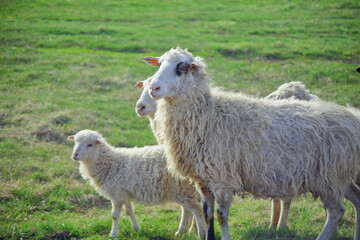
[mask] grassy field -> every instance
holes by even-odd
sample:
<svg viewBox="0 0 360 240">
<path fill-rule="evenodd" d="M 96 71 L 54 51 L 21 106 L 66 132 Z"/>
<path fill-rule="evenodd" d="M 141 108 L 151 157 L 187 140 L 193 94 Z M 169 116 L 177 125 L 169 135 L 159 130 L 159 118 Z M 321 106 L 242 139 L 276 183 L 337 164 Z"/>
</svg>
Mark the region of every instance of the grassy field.
<svg viewBox="0 0 360 240">
<path fill-rule="evenodd" d="M 134 86 L 135 82 L 146 78 L 157 70 L 141 61 L 142 56 L 157 56 L 178 45 L 204 57 L 215 84 L 229 90 L 239 91 L 264 97 L 283 83 L 291 81 L 302 81 L 315 94 L 323 99 L 360 108 L 360 75 L 355 70 L 360 64 L 360 3 L 355 0 L 286 1 L 228 1 L 202 0 L 198 1 L 108 0 L 99 1 L 89 0 L 0 0 L 0 239 L 106 239 L 111 227 L 110 206 L 109 202 L 97 194 L 78 174 L 78 164 L 69 160 L 73 145 L 65 141 L 67 136 L 85 128 L 100 131 L 112 145 L 129 147 L 156 144 L 146 120 L 138 118 L 134 111 L 134 105 L 140 93 Z M 314 201 L 310 196 L 304 196 L 294 201 L 290 212 L 289 229 L 278 232 L 268 229 L 270 200 L 254 200 L 250 195 L 244 199 L 236 198 L 230 212 L 230 229 L 233 239 L 315 239 L 325 221 L 325 213 L 319 200 Z M 120 221 L 120 239 L 150 239 L 154 240 L 177 239 L 197 239 L 194 234 L 173 238 L 180 218 L 179 207 L 171 203 L 158 208 L 135 204 L 135 212 L 142 229 L 138 232 L 131 231 L 130 221 L 125 217 Z M 352 239 L 354 224 L 354 211 L 351 205 L 345 200 L 346 212 L 339 225 L 339 234 L 333 239 Z M 216 223 L 217 237 L 221 234 Z"/>
</svg>

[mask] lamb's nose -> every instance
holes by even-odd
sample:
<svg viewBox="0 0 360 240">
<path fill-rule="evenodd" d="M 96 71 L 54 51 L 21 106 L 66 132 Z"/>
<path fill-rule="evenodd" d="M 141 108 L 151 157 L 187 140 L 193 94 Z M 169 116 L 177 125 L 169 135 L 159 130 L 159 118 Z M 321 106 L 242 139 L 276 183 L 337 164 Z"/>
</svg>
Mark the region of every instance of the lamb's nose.
<svg viewBox="0 0 360 240">
<path fill-rule="evenodd" d="M 72 157 L 74 159 L 76 159 L 78 157 L 78 153 L 74 153 Z"/>
</svg>

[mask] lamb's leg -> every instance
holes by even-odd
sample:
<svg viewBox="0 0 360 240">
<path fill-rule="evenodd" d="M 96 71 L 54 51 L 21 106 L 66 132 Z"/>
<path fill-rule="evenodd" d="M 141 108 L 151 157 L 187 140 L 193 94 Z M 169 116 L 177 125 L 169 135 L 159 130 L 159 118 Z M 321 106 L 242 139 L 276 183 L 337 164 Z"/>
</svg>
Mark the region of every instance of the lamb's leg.
<svg viewBox="0 0 360 240">
<path fill-rule="evenodd" d="M 230 235 L 228 227 L 228 219 L 230 207 L 232 200 L 233 196 L 233 192 L 231 191 L 220 190 L 215 192 L 215 198 L 218 206 L 217 211 L 217 216 L 221 229 L 222 240 L 230 240 Z"/>
<path fill-rule="evenodd" d="M 332 201 L 330 202 L 324 202 L 324 207 L 326 208 L 327 212 L 327 218 L 324 226 L 320 234 L 319 235 L 316 239 L 317 240 L 327 240 L 336 232 L 337 228 L 338 222 L 342 217 L 344 214 L 345 210 L 341 201 Z"/>
<path fill-rule="evenodd" d="M 349 188 L 345 196 L 345 198 L 352 202 L 356 210 L 356 223 L 354 237 L 355 240 L 360 240 L 360 188 L 356 185 L 353 183 L 352 183 Z"/>
<path fill-rule="evenodd" d="M 194 199 L 190 199 L 186 196 L 180 196 L 180 193 L 175 200 L 178 203 L 182 206 L 185 211 L 186 215 L 187 226 L 183 228 L 185 232 L 186 231 L 190 221 L 191 217 L 191 213 L 187 211 L 190 210 L 194 217 L 196 221 L 198 228 L 198 235 L 202 238 L 200 239 L 205 239 L 206 233 L 206 225 L 205 221 L 201 207 Z M 180 232 L 180 228 L 179 226 L 179 230 Z"/>
<path fill-rule="evenodd" d="M 214 225 L 214 197 L 210 190 L 205 186 L 204 185 L 200 185 L 199 188 L 203 196 L 204 201 L 203 206 L 203 210 L 205 217 L 207 228 L 206 240 L 215 240 Z"/>
<path fill-rule="evenodd" d="M 271 229 L 272 227 L 274 228 L 278 225 L 281 209 L 281 203 L 279 198 L 275 198 L 271 200 L 271 216 L 270 225 Z"/>
<path fill-rule="evenodd" d="M 198 229 L 196 221 L 193 215 L 194 214 L 191 214 L 192 218 L 191 216 L 192 219 L 191 226 L 189 230 L 189 234 L 191 232 L 197 233 L 198 231 Z"/>
<path fill-rule="evenodd" d="M 181 218 L 181 219 L 178 230 L 175 234 L 175 236 L 177 236 L 184 233 L 188 230 L 191 219 L 191 211 L 186 208 L 183 206 L 181 206 L 182 213 Z"/>
<path fill-rule="evenodd" d="M 137 231 L 141 228 L 140 227 L 135 218 L 135 217 L 132 204 L 130 201 L 125 203 L 125 208 L 126 214 L 130 217 L 132 224 L 132 226 L 133 230 Z"/>
<path fill-rule="evenodd" d="M 281 212 L 279 221 L 277 226 L 277 230 L 278 230 L 282 229 L 287 226 L 288 215 L 292 199 L 293 198 L 285 198 L 281 199 Z"/>
<path fill-rule="evenodd" d="M 120 216 L 121 210 L 122 210 L 123 202 L 117 202 L 111 201 L 112 205 L 112 226 L 110 234 L 111 237 L 116 238 L 118 237 L 118 224 Z"/>
</svg>

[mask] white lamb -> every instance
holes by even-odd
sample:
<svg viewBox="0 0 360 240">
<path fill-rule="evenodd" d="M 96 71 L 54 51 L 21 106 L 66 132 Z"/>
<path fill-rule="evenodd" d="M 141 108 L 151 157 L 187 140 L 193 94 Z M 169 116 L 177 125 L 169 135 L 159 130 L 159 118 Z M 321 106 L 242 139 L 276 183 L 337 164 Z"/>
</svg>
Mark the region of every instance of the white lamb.
<svg viewBox="0 0 360 240">
<path fill-rule="evenodd" d="M 140 227 L 136 221 L 131 203 L 133 201 L 141 202 L 147 204 L 161 204 L 165 202 L 175 202 L 181 205 L 182 209 L 182 215 L 180 224 L 176 235 L 186 232 L 191 221 L 191 211 L 196 219 L 199 234 L 202 238 L 206 235 L 205 230 L 205 222 L 202 211 L 201 205 L 198 203 L 199 195 L 192 184 L 185 180 L 176 178 L 167 171 L 163 146 L 148 146 L 140 148 L 115 148 L 109 145 L 101 135 L 97 132 L 89 130 L 82 130 L 74 136 L 69 136 L 67 140 L 74 140 L 75 144 L 72 156 L 73 160 L 80 161 L 80 172 L 83 178 L 89 180 L 90 184 L 102 195 L 111 201 L 112 205 L 112 215 L 113 221 L 110 235 L 116 238 L 118 235 L 118 223 L 121 210 L 124 204 L 127 215 L 131 218 L 133 229 L 137 230 Z"/>
<path fill-rule="evenodd" d="M 356 208 L 357 217 L 360 213 L 360 189 L 352 182 L 359 170 L 360 140 L 360 122 L 351 112 L 335 104 L 320 101 L 274 100 L 254 98 L 240 94 L 218 95 L 215 100 L 210 91 L 209 81 L 202 58 L 194 56 L 186 50 L 176 48 L 169 51 L 159 58 L 146 57 L 144 61 L 159 67 L 150 84 L 150 93 L 154 99 L 159 99 L 155 116 L 157 128 L 163 139 L 169 169 L 175 173 L 190 178 L 201 186 L 205 197 L 204 208 L 209 231 L 212 227 L 214 204 L 214 197 L 218 205 L 218 219 L 221 227 L 223 240 L 231 239 L 228 229 L 228 219 L 229 209 L 234 193 L 246 191 L 260 198 L 292 198 L 310 191 L 316 197 L 320 197 L 327 211 L 327 220 L 317 240 L 326 240 L 331 237 L 344 213 L 342 202 L 344 197 L 350 200 Z M 360 239 L 360 219 L 358 216 L 356 222 L 355 238 Z M 213 232 L 208 231 L 208 239 L 215 239 Z"/>
</svg>

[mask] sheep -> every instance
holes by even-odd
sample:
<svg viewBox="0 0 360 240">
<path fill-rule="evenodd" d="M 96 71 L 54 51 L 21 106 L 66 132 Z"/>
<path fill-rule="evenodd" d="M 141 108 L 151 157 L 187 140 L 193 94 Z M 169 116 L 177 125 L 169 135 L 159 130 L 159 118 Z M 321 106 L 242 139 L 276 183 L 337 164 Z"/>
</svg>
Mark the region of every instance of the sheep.
<svg viewBox="0 0 360 240">
<path fill-rule="evenodd" d="M 300 82 L 293 81 L 293 82 L 283 84 L 275 91 L 266 96 L 267 99 L 288 99 L 293 100 L 291 99 L 304 100 L 308 100 L 306 101 L 313 100 L 319 100 L 319 99 L 316 95 L 310 94 L 308 89 Z"/>
<path fill-rule="evenodd" d="M 275 91 L 269 94 L 266 98 L 271 99 L 283 99 L 314 100 L 321 100 L 315 95 L 310 94 L 308 89 L 300 82 L 290 82 L 282 85 Z M 151 127 L 156 137 L 155 124 L 153 120 L 156 109 L 156 101 L 150 97 L 150 95 L 148 91 L 152 77 L 151 77 L 143 81 L 138 82 L 136 86 L 143 89 L 142 93 L 136 105 L 136 111 L 138 116 L 142 117 L 146 116 L 149 117 Z M 279 230 L 287 226 L 287 222 L 288 214 L 292 199 L 288 198 L 282 199 L 276 198 L 271 200 L 271 211 L 270 226 L 275 228 Z M 352 107 L 347 110 L 353 111 L 354 115 L 360 114 L 360 112 Z M 360 183 L 360 175 L 358 175 L 356 182 L 358 186 Z M 215 95 L 217 91 L 213 91 Z"/>
<path fill-rule="evenodd" d="M 159 145 L 155 146 L 147 146 L 140 148 L 115 148 L 108 144 L 104 138 L 97 132 L 90 130 L 83 130 L 74 135 L 68 137 L 68 140 L 74 140 L 75 144 L 72 155 L 72 159 L 80 162 L 80 172 L 83 178 L 89 181 L 92 186 L 102 195 L 111 201 L 112 205 L 112 215 L 113 221 L 110 236 L 116 238 L 118 235 L 118 223 L 121 210 L 124 204 L 126 213 L 131 217 L 133 230 L 138 230 L 139 226 L 135 219 L 131 202 L 135 201 L 147 204 L 161 204 L 165 202 L 175 202 L 181 205 L 182 209 L 182 215 L 180 224 L 176 236 L 187 231 L 192 212 L 196 220 L 198 227 L 198 233 L 202 238 L 206 235 L 205 230 L 205 221 L 201 207 L 197 201 L 200 196 L 192 184 L 188 181 L 173 177 L 166 169 L 166 163 L 163 146 Z"/>
<path fill-rule="evenodd" d="M 207 239 L 214 239 L 213 222 L 214 200 L 218 203 L 217 216 L 220 224 L 223 240 L 230 239 L 228 224 L 229 209 L 234 193 L 249 192 L 257 198 L 292 198 L 310 191 L 315 197 L 319 197 L 327 211 L 327 220 L 317 239 L 322 240 L 330 238 L 344 213 L 342 202 L 344 197 L 351 201 L 356 209 L 357 217 L 360 213 L 360 189 L 352 182 L 359 170 L 360 140 L 360 121 L 350 112 L 336 104 L 319 101 L 281 100 L 262 99 L 239 94 L 218 95 L 215 99 L 210 91 L 209 78 L 205 69 L 206 65 L 201 57 L 195 57 L 185 49 L 178 48 L 166 52 L 162 57 L 144 57 L 144 61 L 160 68 L 154 75 L 150 84 L 150 95 L 157 101 L 157 109 L 154 119 L 157 123 L 158 132 L 162 135 L 169 170 L 176 174 L 190 178 L 200 186 L 204 196 L 204 210 L 208 228 Z M 360 217 L 356 219 L 355 239 L 360 239 Z"/>
<path fill-rule="evenodd" d="M 320 98 L 317 96 L 309 93 L 309 90 L 300 82 L 296 82 L 294 81 L 289 83 L 285 83 L 282 85 L 275 91 L 269 94 L 266 98 L 271 99 L 286 99 L 291 100 L 295 99 L 299 100 L 316 101 L 320 101 Z M 288 214 L 292 199 L 290 198 L 282 199 L 276 198 L 271 200 L 271 214 L 270 227 L 276 227 L 277 230 L 281 229 L 287 226 L 287 222 Z M 347 110 L 351 112 L 360 120 L 360 111 L 356 109 L 351 107 L 347 107 Z M 359 187 L 360 183 L 360 174 L 358 174 L 355 182 Z"/>
<path fill-rule="evenodd" d="M 290 82 L 282 85 L 275 91 L 268 95 L 266 98 L 271 99 L 287 99 L 310 100 L 321 100 L 315 95 L 309 94 L 309 90 L 300 82 Z M 155 135 L 158 139 L 155 128 L 155 122 L 153 121 L 154 115 L 156 111 L 156 104 L 155 100 L 151 98 L 149 92 L 149 84 L 152 78 L 152 76 L 146 80 L 137 83 L 136 86 L 143 89 L 142 93 L 136 105 L 136 111 L 138 116 L 142 117 L 146 116 L 149 117 L 151 127 Z M 271 210 L 270 227 L 276 227 L 277 230 L 281 229 L 287 226 L 287 222 L 288 214 L 290 206 L 292 199 L 288 198 L 282 199 L 276 198 L 271 200 Z M 356 111 L 360 114 L 360 112 L 355 109 L 348 109 L 354 111 L 354 115 L 356 115 Z M 220 91 L 212 91 L 216 98 L 216 93 Z M 359 185 L 360 174 L 356 182 Z"/>
</svg>

